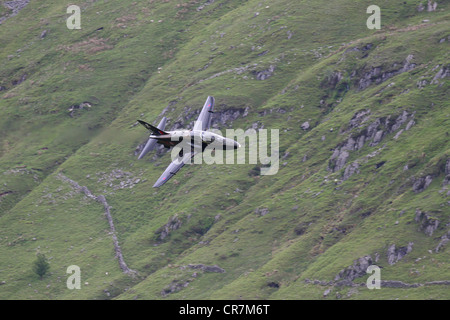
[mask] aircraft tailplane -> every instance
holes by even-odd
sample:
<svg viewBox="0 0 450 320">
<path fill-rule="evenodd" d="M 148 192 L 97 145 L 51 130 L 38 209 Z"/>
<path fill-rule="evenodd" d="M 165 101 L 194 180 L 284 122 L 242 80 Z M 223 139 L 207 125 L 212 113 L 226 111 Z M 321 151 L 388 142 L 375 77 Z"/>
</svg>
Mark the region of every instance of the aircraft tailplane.
<svg viewBox="0 0 450 320">
<path fill-rule="evenodd" d="M 146 122 L 141 120 L 137 120 L 138 122 L 155 135 L 163 135 L 168 134 L 164 131 L 166 119 L 165 116 L 161 121 L 157 128 L 155 127 L 150 124 Z"/>
</svg>

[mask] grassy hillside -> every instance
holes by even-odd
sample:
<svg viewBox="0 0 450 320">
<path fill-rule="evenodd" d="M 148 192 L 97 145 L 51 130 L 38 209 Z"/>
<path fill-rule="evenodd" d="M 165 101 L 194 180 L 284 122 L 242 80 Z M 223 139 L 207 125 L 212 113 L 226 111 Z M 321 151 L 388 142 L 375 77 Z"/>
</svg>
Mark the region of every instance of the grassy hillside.
<svg viewBox="0 0 450 320">
<path fill-rule="evenodd" d="M 31 1 L 14 16 L 1 0 L 0 17 L 7 17 L 0 26 L 0 256 L 0 299 L 432 299 L 449 299 L 450 223 L 450 114 L 449 91 L 450 5 L 445 1 L 432 2 L 429 12 L 426 0 L 390 1 L 185 1 L 111 1 L 81 2 L 81 30 L 66 29 L 68 1 Z M 135 119 L 141 119 L 157 124 L 163 115 L 169 118 L 166 128 L 191 128 L 208 94 L 215 97 L 214 129 L 279 129 L 279 171 L 274 175 L 260 175 L 262 164 L 189 165 L 159 190 L 152 186 L 170 162 L 170 152 L 156 151 L 137 161 L 138 152 L 148 135 Z M 367 290 L 365 268 L 373 263 L 381 268 L 382 289 Z M 81 268 L 81 290 L 67 290 L 67 266 L 76 265 Z M 366 27 L 368 5 L 381 7 L 381 30 L 371 30 Z M 37 253 L 46 254 L 51 271 L 41 279 L 31 270 Z M 120 258 L 132 272 L 124 272 Z"/>
</svg>

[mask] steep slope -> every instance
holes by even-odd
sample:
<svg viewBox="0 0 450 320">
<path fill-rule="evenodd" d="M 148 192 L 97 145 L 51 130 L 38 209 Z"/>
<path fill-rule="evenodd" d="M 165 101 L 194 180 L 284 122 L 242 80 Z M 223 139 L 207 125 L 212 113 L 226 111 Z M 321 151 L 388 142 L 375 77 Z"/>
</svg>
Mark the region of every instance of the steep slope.
<svg viewBox="0 0 450 320">
<path fill-rule="evenodd" d="M 450 146 L 448 136 L 450 111 L 448 99 L 449 5 L 439 0 L 434 11 L 421 10 L 421 1 L 402 1 L 378 4 L 382 10 L 382 30 L 366 29 L 368 1 L 339 1 L 332 2 L 272 1 L 145 2 L 129 4 L 123 1 L 89 2 L 82 6 L 82 30 L 65 29 L 65 4 L 30 3 L 18 15 L 2 22 L 16 27 L 2 30 L 2 85 L 5 89 L 0 102 L 2 142 L 0 164 L 3 173 L 1 206 L 1 268 L 1 298 L 146 299 L 232 299 L 371 298 L 448 298 L 450 274 L 448 267 Z M 261 164 L 188 166 L 162 189 L 150 188 L 170 161 L 170 154 L 161 150 L 140 162 L 135 156 L 147 135 L 135 122 L 138 117 L 156 123 L 163 114 L 168 117 L 168 128 L 191 127 L 207 95 L 213 95 L 218 103 L 213 126 L 223 131 L 227 128 L 260 128 L 280 130 L 280 167 L 277 175 L 260 175 Z M 40 281 L 30 270 L 37 251 L 48 255 L 52 273 Z M 365 287 L 366 265 L 381 266 L 382 290 L 369 290 Z M 68 290 L 66 284 L 68 265 L 79 265 L 82 271 L 82 290 Z M 125 273 L 116 256 L 118 246 L 131 272 Z M 40 23 L 30 27 L 29 16 L 39 16 Z M 113 222 L 104 217 L 107 210 Z"/>
</svg>

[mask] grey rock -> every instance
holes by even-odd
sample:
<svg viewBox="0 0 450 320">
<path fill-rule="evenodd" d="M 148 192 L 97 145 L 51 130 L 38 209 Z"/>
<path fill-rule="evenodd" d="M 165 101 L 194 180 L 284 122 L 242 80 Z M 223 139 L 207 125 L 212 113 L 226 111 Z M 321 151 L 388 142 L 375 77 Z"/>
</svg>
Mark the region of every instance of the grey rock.
<svg viewBox="0 0 450 320">
<path fill-rule="evenodd" d="M 371 146 L 375 146 L 382 140 L 384 133 L 384 131 L 382 130 L 378 130 L 380 131 L 377 131 L 372 141 L 369 145 Z"/>
<path fill-rule="evenodd" d="M 221 273 L 225 273 L 225 270 L 222 268 L 216 265 L 210 266 L 202 264 L 190 264 L 186 267 L 188 267 L 192 269 L 199 269 L 205 272 Z"/>
<path fill-rule="evenodd" d="M 345 151 L 340 152 L 338 158 L 337 158 L 335 167 L 333 171 L 335 172 L 338 171 L 343 168 L 346 163 L 347 160 L 349 156 L 349 154 L 348 152 L 344 150 Z"/>
<path fill-rule="evenodd" d="M 423 231 L 426 235 L 431 236 L 438 227 L 440 223 L 440 221 L 426 213 L 421 211 L 422 210 L 417 209 L 416 211 L 416 215 L 414 220 L 420 224 L 419 229 L 419 230 Z"/>
<path fill-rule="evenodd" d="M 423 192 L 431 183 L 433 179 L 432 178 L 430 175 L 425 176 L 427 177 L 422 177 L 415 180 L 412 187 L 414 192 L 417 193 Z"/>
<path fill-rule="evenodd" d="M 396 248 L 395 244 L 391 245 L 388 249 L 387 253 L 387 257 L 389 265 L 393 265 L 394 264 L 400 260 L 405 256 L 412 251 L 413 243 L 414 242 L 409 242 L 407 246 L 403 247 Z"/>
<path fill-rule="evenodd" d="M 374 67 L 369 71 L 365 72 L 361 77 L 358 84 L 358 90 L 360 91 L 365 89 L 373 83 L 379 84 L 394 76 L 411 70 L 415 68 L 416 64 L 412 62 L 414 55 L 408 55 L 404 61 L 401 68 L 397 69 L 394 69 L 397 64 L 393 65 L 391 70 L 383 72 L 381 67 Z"/>
<path fill-rule="evenodd" d="M 437 3 L 435 2 L 430 1 L 432 0 L 428 0 L 427 9 L 428 12 L 431 12 L 436 11 L 437 5 Z"/>
<path fill-rule="evenodd" d="M 371 112 L 369 109 L 368 110 L 364 110 L 356 112 L 353 116 L 351 120 L 349 122 L 349 129 L 352 129 L 360 125 L 368 120 L 370 116 Z"/>
<path fill-rule="evenodd" d="M 170 217 L 167 223 L 156 231 L 155 233 L 159 235 L 159 240 L 164 240 L 171 232 L 180 228 L 183 222 L 179 219 L 178 214 L 173 215 L 175 216 Z"/>
<path fill-rule="evenodd" d="M 447 232 L 447 233 L 443 235 L 440 239 L 440 241 L 436 248 L 435 247 L 435 252 L 439 252 L 450 240 L 450 231 Z"/>
<path fill-rule="evenodd" d="M 344 181 L 350 178 L 352 175 L 357 174 L 360 172 L 359 167 L 359 163 L 355 161 L 347 166 L 344 172 L 343 179 Z"/>
<path fill-rule="evenodd" d="M 446 177 L 445 177 L 443 182 L 443 186 L 450 185 L 450 159 L 448 159 L 446 163 L 445 170 Z"/>
<path fill-rule="evenodd" d="M 334 281 L 345 281 L 350 282 L 357 278 L 362 276 L 366 274 L 366 271 L 369 266 L 372 265 L 372 259 L 370 255 L 369 255 L 362 257 L 354 261 L 352 265 L 344 269 L 338 273 L 335 277 Z"/>
<path fill-rule="evenodd" d="M 408 113 L 406 111 L 402 111 L 404 112 L 396 119 L 395 124 L 391 127 L 391 131 L 397 131 L 408 119 Z"/>
<path fill-rule="evenodd" d="M 431 84 L 435 84 L 439 83 L 438 79 L 443 79 L 447 77 L 450 77 L 450 68 L 446 66 L 446 67 L 441 68 L 434 77 L 431 82 Z"/>
<path fill-rule="evenodd" d="M 258 208 L 254 210 L 255 214 L 262 216 L 264 216 L 269 213 L 269 212 L 268 208 Z"/>
<path fill-rule="evenodd" d="M 13 11 L 12 12 L 9 16 L 0 17 L 0 24 L 5 20 L 18 14 L 20 10 L 21 10 L 27 6 L 30 1 L 28 0 L 14 0 L 10 1 L 6 1 L 2 3 L 3 6 Z"/>
<path fill-rule="evenodd" d="M 415 123 L 415 121 L 414 120 L 410 120 L 406 126 L 405 130 L 409 130 Z"/>
<path fill-rule="evenodd" d="M 301 129 L 304 130 L 308 130 L 310 127 L 310 125 L 308 121 L 304 122 L 301 126 Z"/>
<path fill-rule="evenodd" d="M 393 140 L 398 140 L 398 139 L 403 132 L 405 130 L 402 129 L 400 130 L 399 130 L 393 138 L 395 139 Z"/>
<path fill-rule="evenodd" d="M 273 75 L 275 70 L 275 66 L 271 65 L 270 66 L 268 69 L 261 71 L 254 71 L 253 73 L 256 77 L 256 79 L 262 81 L 267 79 Z"/>
</svg>

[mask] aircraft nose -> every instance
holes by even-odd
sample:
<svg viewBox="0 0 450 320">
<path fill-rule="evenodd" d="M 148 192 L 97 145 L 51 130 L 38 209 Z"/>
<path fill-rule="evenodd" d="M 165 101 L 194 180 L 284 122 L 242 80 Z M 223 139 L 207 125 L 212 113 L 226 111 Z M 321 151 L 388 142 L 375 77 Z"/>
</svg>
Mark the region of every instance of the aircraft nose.
<svg viewBox="0 0 450 320">
<path fill-rule="evenodd" d="M 241 146 L 238 142 L 234 141 L 234 149 L 240 148 Z"/>
</svg>

